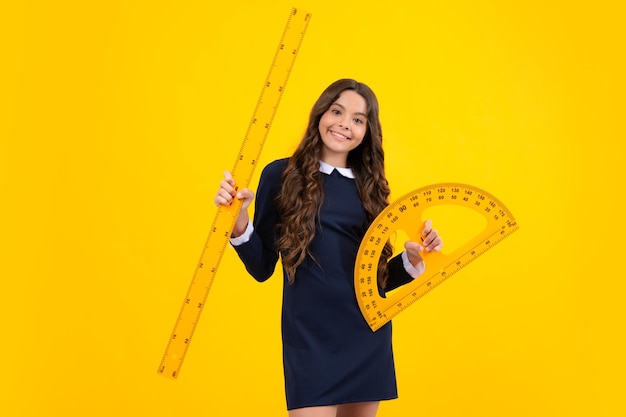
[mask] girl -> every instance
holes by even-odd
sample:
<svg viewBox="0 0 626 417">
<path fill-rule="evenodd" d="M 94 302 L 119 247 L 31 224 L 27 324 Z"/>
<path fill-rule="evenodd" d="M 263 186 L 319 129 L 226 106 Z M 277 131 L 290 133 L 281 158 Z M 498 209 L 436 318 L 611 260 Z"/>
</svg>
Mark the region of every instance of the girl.
<svg viewBox="0 0 626 417">
<path fill-rule="evenodd" d="M 389 189 L 384 170 L 384 156 L 377 98 L 367 85 L 348 79 L 342 79 L 331 84 L 314 104 L 306 133 L 294 154 L 289 158 L 277 160 L 267 165 L 261 174 L 255 206 L 254 222 L 250 223 L 247 209 L 255 196 L 250 189 L 237 190 L 230 172 L 226 172 L 214 201 L 216 205 L 230 205 L 235 197 L 243 201 L 243 207 L 235 225 L 231 242 L 249 273 L 259 282 L 272 276 L 278 257 L 282 258 L 284 281 L 282 317 L 283 359 L 287 406 L 290 417 L 375 417 L 380 401 L 397 398 L 396 381 L 393 358 L 391 321 L 373 333 L 360 313 L 354 291 L 353 272 L 358 247 L 370 223 L 388 204 Z M 378 269 L 380 291 L 388 291 L 409 282 L 424 271 L 424 263 L 419 252 L 440 250 L 443 242 L 427 220 L 423 229 L 423 242 L 405 242 L 405 252 L 392 258 L 393 248 L 387 243 Z"/>
</svg>

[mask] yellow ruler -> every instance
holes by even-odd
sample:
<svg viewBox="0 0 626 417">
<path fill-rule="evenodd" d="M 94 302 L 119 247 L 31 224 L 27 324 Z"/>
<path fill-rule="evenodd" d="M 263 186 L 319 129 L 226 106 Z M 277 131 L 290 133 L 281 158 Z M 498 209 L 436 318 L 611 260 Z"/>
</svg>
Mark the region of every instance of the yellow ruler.
<svg viewBox="0 0 626 417">
<path fill-rule="evenodd" d="M 294 7 L 291 11 L 274 58 L 232 171 L 233 178 L 239 188 L 248 187 L 278 106 L 309 23 L 311 15 Z M 162 360 L 158 368 L 158 373 L 174 379 L 179 375 L 181 367 L 222 257 L 241 207 L 241 201 L 229 207 L 222 206 L 218 209 L 193 277 Z"/>
<path fill-rule="evenodd" d="M 497 199 L 485 191 L 469 185 L 456 183 L 440 183 L 417 189 L 396 200 L 380 213 L 370 226 L 359 248 L 355 265 L 355 292 L 362 314 L 373 331 L 377 330 L 399 313 L 472 261 L 516 230 L 518 226 L 510 211 Z M 384 299 L 379 293 L 377 283 L 377 267 L 383 247 L 396 231 L 404 231 L 413 240 L 419 242 L 422 222 L 422 215 L 425 209 L 443 205 L 453 205 L 462 206 L 477 212 L 485 218 L 486 226 L 481 232 L 449 254 L 434 252 L 425 255 L 426 270 L 423 275 L 393 292 Z"/>
</svg>

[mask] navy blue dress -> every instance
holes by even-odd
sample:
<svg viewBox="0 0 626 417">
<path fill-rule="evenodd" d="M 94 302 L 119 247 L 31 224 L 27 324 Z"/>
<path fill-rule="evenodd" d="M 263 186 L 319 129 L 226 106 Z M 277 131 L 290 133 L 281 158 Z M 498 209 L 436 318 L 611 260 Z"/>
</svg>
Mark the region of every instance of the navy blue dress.
<svg viewBox="0 0 626 417">
<path fill-rule="evenodd" d="M 362 206 L 354 180 L 343 176 L 336 169 L 329 175 L 323 174 L 325 196 L 315 237 L 311 244 L 311 250 L 318 262 L 308 257 L 297 269 L 294 283 L 290 285 L 284 275 L 282 326 L 284 372 L 287 409 L 368 401 L 376 401 L 397 398 L 397 391 L 392 346 L 392 328 L 390 322 L 374 333 L 361 315 L 354 292 L 354 265 L 359 245 L 367 229 L 366 214 Z M 249 273 L 260 282 L 272 276 L 279 255 L 275 246 L 275 227 L 278 217 L 275 199 L 281 188 L 281 175 L 288 162 L 287 158 L 271 162 L 262 172 L 255 202 L 254 231 L 249 241 L 235 248 Z M 412 280 L 403 268 L 401 259 L 398 255 L 389 262 L 391 274 L 389 287 L 396 287 Z"/>
</svg>

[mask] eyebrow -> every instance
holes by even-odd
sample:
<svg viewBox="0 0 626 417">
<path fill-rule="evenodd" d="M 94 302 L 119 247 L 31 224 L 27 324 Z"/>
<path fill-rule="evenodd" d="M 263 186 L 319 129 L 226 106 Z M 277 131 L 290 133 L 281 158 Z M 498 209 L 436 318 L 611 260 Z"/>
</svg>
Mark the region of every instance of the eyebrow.
<svg viewBox="0 0 626 417">
<path fill-rule="evenodd" d="M 344 110 L 346 110 L 345 106 L 337 102 L 333 102 L 332 105 L 336 105 L 340 107 Z M 362 116 L 366 119 L 367 119 L 367 115 L 363 113 L 359 112 L 355 113 L 354 114 L 354 115 L 358 115 Z"/>
</svg>

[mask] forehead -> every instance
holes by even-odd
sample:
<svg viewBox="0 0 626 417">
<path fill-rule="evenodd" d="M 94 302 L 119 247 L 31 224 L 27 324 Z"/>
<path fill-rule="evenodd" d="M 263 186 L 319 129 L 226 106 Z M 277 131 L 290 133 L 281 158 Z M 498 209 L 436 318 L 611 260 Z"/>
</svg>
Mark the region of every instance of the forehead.
<svg viewBox="0 0 626 417">
<path fill-rule="evenodd" d="M 367 105 L 366 101 L 363 96 L 352 90 L 345 90 L 338 97 L 333 104 L 339 105 L 347 111 L 351 113 L 357 113 L 366 114 L 367 110 Z"/>
</svg>

